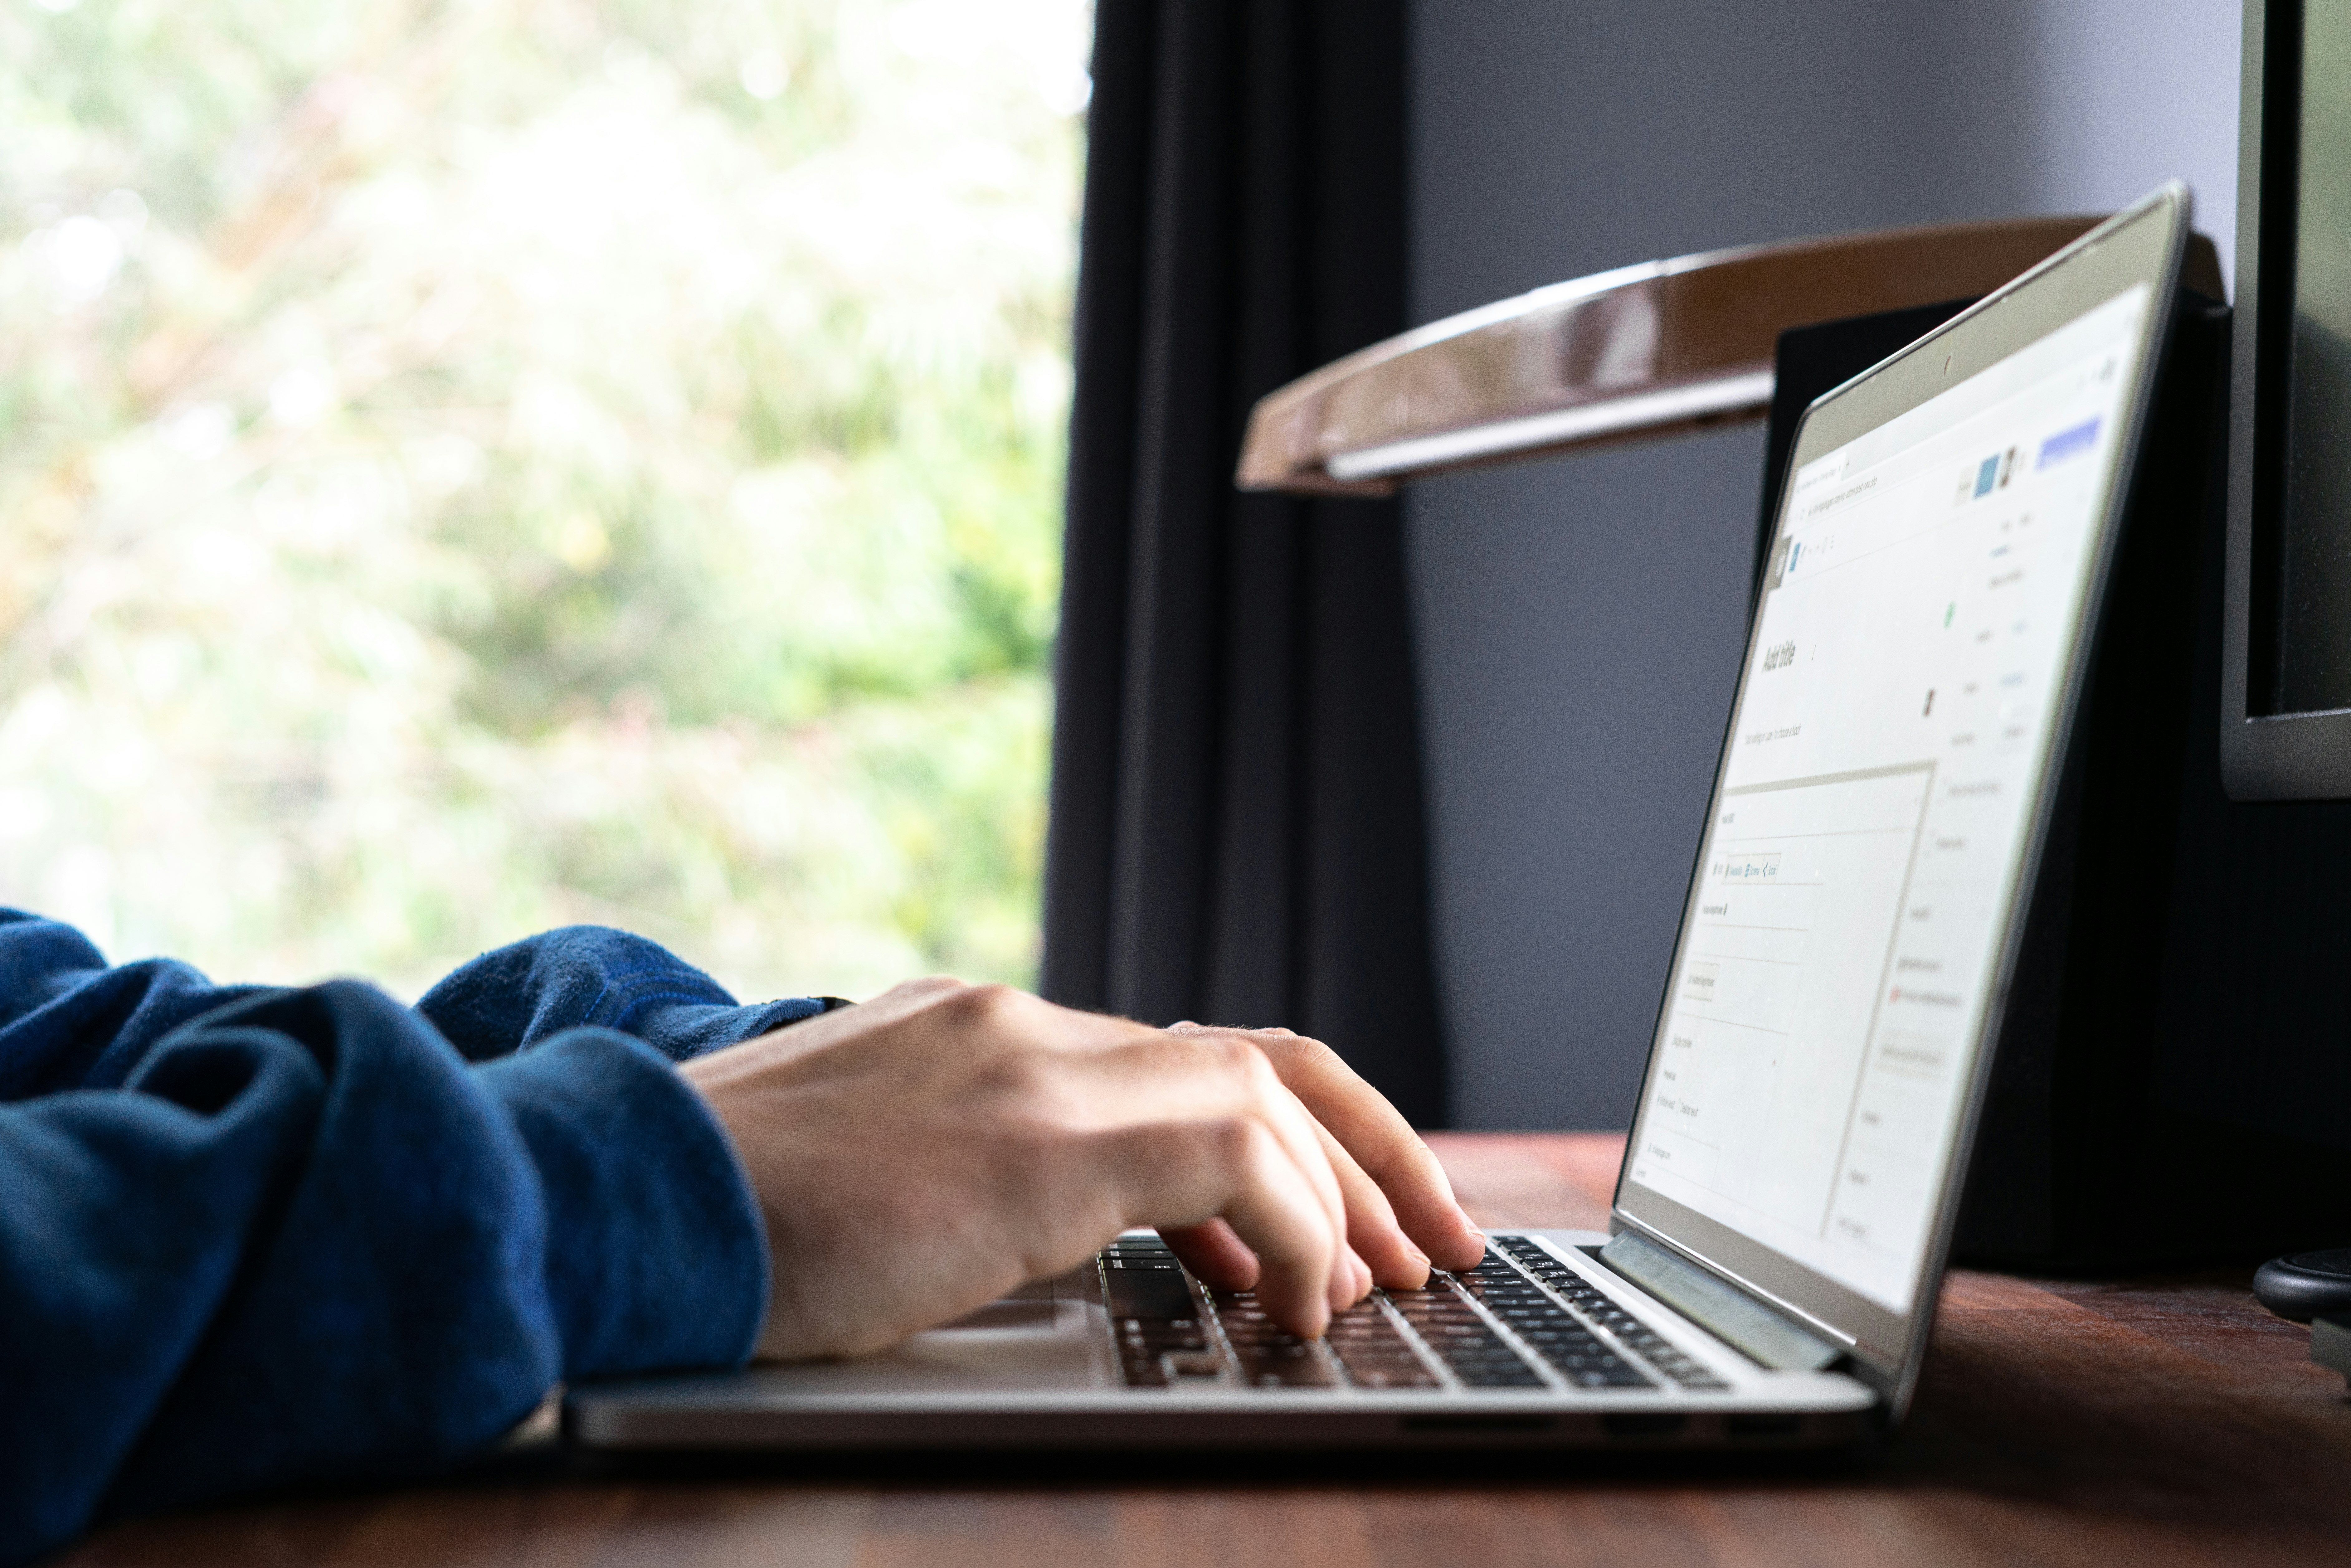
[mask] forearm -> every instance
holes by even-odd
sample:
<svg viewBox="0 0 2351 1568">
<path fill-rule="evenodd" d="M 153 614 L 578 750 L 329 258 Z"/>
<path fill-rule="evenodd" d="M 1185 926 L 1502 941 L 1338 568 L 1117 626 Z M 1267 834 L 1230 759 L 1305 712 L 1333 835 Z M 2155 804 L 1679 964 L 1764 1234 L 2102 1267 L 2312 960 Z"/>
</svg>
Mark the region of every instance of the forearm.
<svg viewBox="0 0 2351 1568">
<path fill-rule="evenodd" d="M 664 1061 L 642 1044 L 605 1030 L 580 1030 L 494 1067 L 468 1068 L 420 1016 L 363 986 L 343 983 L 268 995 L 208 1016 L 165 1040 L 120 1092 L 69 1093 L 0 1108 L 0 1561 L 14 1561 L 68 1537 L 98 1511 L 133 1511 L 301 1479 L 427 1468 L 492 1440 L 530 1408 L 555 1378 L 671 1365 L 726 1365 L 747 1355 L 763 1311 L 767 1264 L 754 1212 L 722 1134 Z"/>
</svg>

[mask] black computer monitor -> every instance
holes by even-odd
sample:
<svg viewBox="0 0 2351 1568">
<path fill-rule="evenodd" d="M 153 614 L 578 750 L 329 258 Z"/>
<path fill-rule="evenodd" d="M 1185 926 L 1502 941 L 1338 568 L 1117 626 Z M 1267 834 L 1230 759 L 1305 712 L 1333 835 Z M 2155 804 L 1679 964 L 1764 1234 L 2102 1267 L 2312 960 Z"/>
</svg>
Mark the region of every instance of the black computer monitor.
<svg viewBox="0 0 2351 1568">
<path fill-rule="evenodd" d="M 2236 801 L 2351 800 L 2351 5 L 2345 0 L 2245 0 L 2236 298 L 2231 373 L 2227 560 L 2220 748 L 2223 787 Z M 2294 972 L 2332 946 L 2326 873 L 2346 858 L 2339 806 L 2251 812 L 2264 821 L 2213 821 L 2201 842 L 2204 865 L 2244 870 L 2201 889 L 2210 947 L 2231 947 L 2218 968 L 2233 983 L 2190 1068 L 2170 1063 L 2175 1094 L 2189 1080 L 2222 1119 L 2298 1134 L 2300 1174 L 2261 1183 L 2270 1194 L 2294 1194 L 2340 1177 L 2315 1146 L 2351 1147 L 2351 1100 L 2339 1082 L 2299 1095 L 2299 1112 L 2279 1114 L 2277 1086 L 2324 1077 L 2336 1046 L 2317 987 Z M 2255 1280 L 2261 1299 L 2288 1317 L 2351 1310 L 2351 1249 L 2335 1248 L 2272 1260 Z M 2306 1203 L 2287 1223 L 2317 1236 L 2325 1207 Z"/>
<path fill-rule="evenodd" d="M 2222 773 L 2230 794 L 2238 800 L 2351 800 L 2351 7 L 2337 0 L 2246 0 L 2242 82 L 2237 296 L 2231 375 L 2227 613 L 2221 737 Z"/>
</svg>

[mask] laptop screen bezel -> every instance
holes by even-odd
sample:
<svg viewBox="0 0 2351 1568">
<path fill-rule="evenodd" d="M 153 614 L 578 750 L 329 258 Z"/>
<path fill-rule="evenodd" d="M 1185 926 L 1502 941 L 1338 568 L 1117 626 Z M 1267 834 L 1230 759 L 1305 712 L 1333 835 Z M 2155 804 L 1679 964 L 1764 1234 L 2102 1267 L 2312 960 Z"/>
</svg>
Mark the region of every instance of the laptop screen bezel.
<svg viewBox="0 0 2351 1568">
<path fill-rule="evenodd" d="M 1673 974 L 1677 973 L 1694 920 L 1702 869 L 1696 860 L 1612 1210 L 1612 1229 L 1636 1229 L 1837 1341 L 1898 1412 L 1908 1397 L 1932 1315 L 1980 1105 L 2048 827 L 2056 778 L 2062 769 L 2168 329 L 2189 224 L 2189 193 L 2175 181 L 2118 214 L 1900 352 L 1813 402 L 1801 420 L 1788 465 L 1789 474 L 1929 401 L 2139 283 L 2152 290 L 2138 329 L 2137 367 L 2100 510 L 2082 611 L 2058 664 L 2063 674 L 2053 742 L 2042 762 L 2021 870 L 2010 900 L 1968 1084 L 1907 1312 L 1897 1313 L 1755 1239 L 1633 1180 L 1632 1155 L 1655 1094 Z M 1711 823 L 1721 807 L 1732 727 L 1758 662 L 1762 620 L 1759 604 L 1750 634 L 1704 821 Z M 1788 521 L 1784 486 L 1771 541 L 1776 553 Z"/>
</svg>

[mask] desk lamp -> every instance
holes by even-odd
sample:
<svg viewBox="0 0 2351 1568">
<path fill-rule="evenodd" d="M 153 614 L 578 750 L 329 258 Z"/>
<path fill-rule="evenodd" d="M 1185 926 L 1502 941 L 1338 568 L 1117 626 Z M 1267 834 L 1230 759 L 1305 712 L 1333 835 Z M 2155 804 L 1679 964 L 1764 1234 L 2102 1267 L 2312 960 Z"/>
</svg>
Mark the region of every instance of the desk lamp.
<svg viewBox="0 0 2351 1568">
<path fill-rule="evenodd" d="M 1763 419 L 1771 405 L 1775 343 L 1785 328 L 1982 295 L 2018 275 L 2100 221 L 2069 215 L 1914 227 L 1733 248 L 1641 264 L 1550 286 L 1417 329 L 1350 355 L 1264 396 L 1252 412 L 1236 478 L 1241 488 L 1307 494 L 1391 495 L 1400 481 L 1460 468 Z"/>
</svg>

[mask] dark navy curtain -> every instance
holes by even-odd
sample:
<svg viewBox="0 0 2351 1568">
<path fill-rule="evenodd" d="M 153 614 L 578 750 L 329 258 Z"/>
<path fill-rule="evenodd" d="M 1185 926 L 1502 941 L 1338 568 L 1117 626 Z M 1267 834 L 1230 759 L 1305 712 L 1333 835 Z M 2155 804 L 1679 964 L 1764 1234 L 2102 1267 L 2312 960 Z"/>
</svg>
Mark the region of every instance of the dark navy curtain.
<svg viewBox="0 0 2351 1568">
<path fill-rule="evenodd" d="M 1262 392 L 1406 325 L 1406 20 L 1403 0 L 1101 0 L 1097 15 L 1082 239 L 1042 988 L 1052 999 L 1154 1020 L 1287 1025 L 1325 1039 L 1419 1123 L 1442 1122 L 1446 1075 L 1430 944 L 1426 827 L 1401 519 L 1395 502 L 1241 496 L 1231 481 L 1247 413 Z"/>
</svg>

